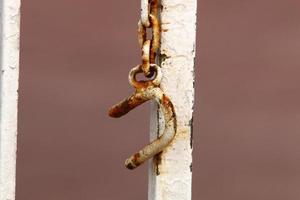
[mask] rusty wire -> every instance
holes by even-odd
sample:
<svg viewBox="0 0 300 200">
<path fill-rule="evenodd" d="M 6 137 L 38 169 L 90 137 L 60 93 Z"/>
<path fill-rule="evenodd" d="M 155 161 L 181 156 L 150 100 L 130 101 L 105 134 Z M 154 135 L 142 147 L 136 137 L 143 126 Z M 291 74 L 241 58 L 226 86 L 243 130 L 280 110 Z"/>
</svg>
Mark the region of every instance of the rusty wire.
<svg viewBox="0 0 300 200">
<path fill-rule="evenodd" d="M 139 43 L 142 49 L 145 49 L 144 45 L 148 45 L 147 42 L 147 28 L 152 29 L 152 37 L 150 41 L 150 47 L 149 60 L 151 64 L 155 64 L 157 51 L 158 51 L 160 43 L 160 29 L 158 4 L 158 0 L 150 0 L 148 1 L 142 0 L 142 9 L 141 18 L 138 24 L 138 37 Z M 146 77 L 151 77 L 152 75 L 148 64 L 143 62 L 142 64 L 142 69 Z M 142 51 L 142 56 L 144 62 L 145 54 L 144 56 L 145 51 Z M 145 2 L 149 2 L 148 6 L 145 6 Z"/>
<path fill-rule="evenodd" d="M 176 120 L 174 108 L 173 104 L 170 100 L 159 87 L 162 77 L 161 68 L 155 64 L 150 64 L 150 71 L 155 72 L 155 77 L 151 80 L 141 81 L 137 81 L 136 77 L 138 73 L 142 73 L 143 71 L 142 66 L 140 65 L 132 69 L 129 75 L 129 81 L 132 86 L 136 89 L 135 93 L 131 96 L 125 99 L 116 105 L 112 107 L 109 111 L 109 115 L 116 118 L 120 117 L 124 115 L 129 112 L 136 107 L 149 100 L 155 100 L 159 105 L 164 115 L 165 125 L 163 133 L 159 138 L 155 140 L 133 155 L 125 161 L 125 166 L 129 169 L 134 169 L 155 155 L 163 151 L 165 147 L 169 145 L 172 141 L 176 134 Z"/>
</svg>

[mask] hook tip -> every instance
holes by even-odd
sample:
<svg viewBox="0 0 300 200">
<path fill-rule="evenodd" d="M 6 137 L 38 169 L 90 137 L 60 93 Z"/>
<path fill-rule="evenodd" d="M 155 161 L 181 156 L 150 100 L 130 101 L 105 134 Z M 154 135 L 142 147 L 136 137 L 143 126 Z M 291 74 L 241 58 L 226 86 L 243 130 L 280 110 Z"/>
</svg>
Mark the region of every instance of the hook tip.
<svg viewBox="0 0 300 200">
<path fill-rule="evenodd" d="M 113 118 L 116 118 L 117 116 L 115 110 L 112 108 L 111 107 L 108 111 L 108 115 Z"/>
<path fill-rule="evenodd" d="M 137 166 L 136 167 L 135 163 L 133 163 L 131 159 L 127 159 L 125 162 L 125 167 L 128 169 L 132 170 L 136 168 Z"/>
<path fill-rule="evenodd" d="M 142 164 L 144 162 L 140 160 L 141 155 L 139 154 L 141 153 L 137 153 L 135 154 L 126 160 L 125 163 L 126 168 L 132 170 L 136 168 Z"/>
<path fill-rule="evenodd" d="M 121 103 L 110 108 L 108 112 L 108 115 L 113 118 L 119 118 L 123 116 L 124 115 L 129 112 L 129 110 L 127 105 L 126 103 L 128 102 L 124 101 L 126 102 L 121 102 Z"/>
</svg>

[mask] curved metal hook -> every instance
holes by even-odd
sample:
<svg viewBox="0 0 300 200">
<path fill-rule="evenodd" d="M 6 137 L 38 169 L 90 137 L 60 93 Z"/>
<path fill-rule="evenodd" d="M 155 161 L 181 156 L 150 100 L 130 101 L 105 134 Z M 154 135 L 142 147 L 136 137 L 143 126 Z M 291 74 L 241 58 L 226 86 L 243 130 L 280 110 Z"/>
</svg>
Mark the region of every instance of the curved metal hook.
<svg viewBox="0 0 300 200">
<path fill-rule="evenodd" d="M 150 158 L 163 151 L 163 149 L 171 143 L 176 134 L 176 120 L 174 108 L 173 104 L 170 100 L 158 86 L 159 86 L 162 77 L 160 69 L 157 65 L 151 64 L 151 69 L 156 71 L 155 79 L 148 81 L 136 81 L 136 75 L 142 72 L 141 68 L 142 67 L 138 66 L 132 69 L 129 75 L 129 80 L 132 85 L 136 88 L 136 92 L 133 95 L 114 106 L 109 110 L 109 115 L 112 117 L 120 117 L 124 115 L 136 107 L 149 100 L 155 100 L 160 106 L 164 115 L 165 127 L 163 133 L 159 138 L 155 140 L 138 152 L 133 155 L 125 161 L 125 166 L 129 169 L 134 169 Z"/>
</svg>

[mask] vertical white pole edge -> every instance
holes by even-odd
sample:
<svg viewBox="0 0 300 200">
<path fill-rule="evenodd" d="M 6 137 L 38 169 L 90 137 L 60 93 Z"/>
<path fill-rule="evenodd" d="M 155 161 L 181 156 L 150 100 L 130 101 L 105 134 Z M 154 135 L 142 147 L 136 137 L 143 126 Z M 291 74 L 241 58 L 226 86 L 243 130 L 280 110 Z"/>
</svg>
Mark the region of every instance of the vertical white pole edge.
<svg viewBox="0 0 300 200">
<path fill-rule="evenodd" d="M 19 62 L 19 44 L 20 22 L 20 0 L 0 0 L 1 6 L 1 12 L 0 16 L 1 20 L 0 39 L 1 44 L 0 49 L 0 61 L 1 65 L 0 78 L 0 148 L 0 200 L 15 200 L 15 182 L 16 160 L 17 122 L 17 114 L 18 92 Z"/>
<path fill-rule="evenodd" d="M 192 176 L 192 135 L 194 95 L 194 61 L 195 55 L 196 23 L 197 0 L 161 0 L 161 20 L 162 24 L 161 41 L 161 65 L 163 73 L 163 78 L 161 87 L 166 94 L 171 100 L 175 107 L 177 122 L 177 135 L 169 147 L 164 151 L 149 162 L 149 177 L 148 200 L 191 200 Z M 151 115 L 150 138 L 152 140 L 156 139 L 158 134 L 161 134 L 164 125 L 163 118 L 156 104 L 152 103 L 151 108 Z"/>
</svg>

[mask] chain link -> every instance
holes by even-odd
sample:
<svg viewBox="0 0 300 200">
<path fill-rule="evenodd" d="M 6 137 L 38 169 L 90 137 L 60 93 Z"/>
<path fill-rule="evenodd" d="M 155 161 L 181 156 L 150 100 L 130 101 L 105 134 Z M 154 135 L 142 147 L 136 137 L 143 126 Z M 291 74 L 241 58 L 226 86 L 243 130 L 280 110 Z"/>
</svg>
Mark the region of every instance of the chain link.
<svg viewBox="0 0 300 200">
<path fill-rule="evenodd" d="M 160 25 L 159 23 L 158 0 L 141 0 L 141 18 L 138 24 L 138 40 L 142 50 L 142 68 L 143 72 L 146 77 L 150 77 L 154 74 L 151 73 L 150 67 L 150 64 L 155 64 L 156 60 L 156 55 L 160 45 Z M 152 36 L 151 40 L 147 40 L 147 28 L 152 29 Z"/>
<path fill-rule="evenodd" d="M 141 21 L 143 25 L 143 26 L 148 27 L 150 26 L 149 15 L 150 12 L 148 11 L 150 11 L 149 6 L 149 0 L 141 0 Z"/>
</svg>

